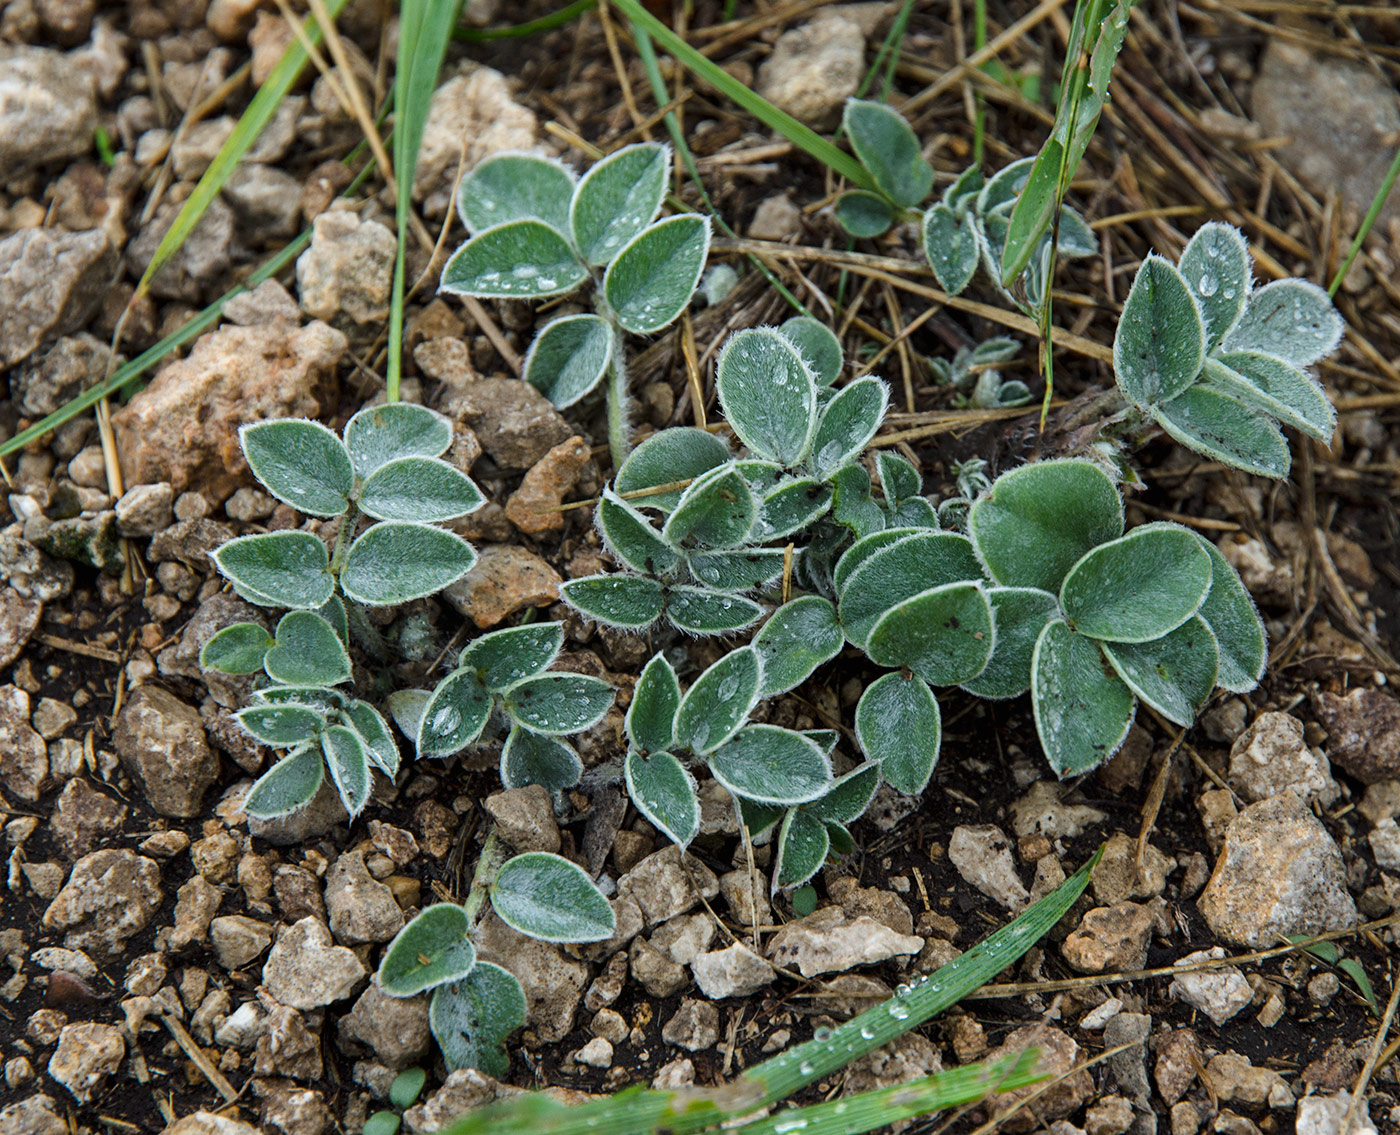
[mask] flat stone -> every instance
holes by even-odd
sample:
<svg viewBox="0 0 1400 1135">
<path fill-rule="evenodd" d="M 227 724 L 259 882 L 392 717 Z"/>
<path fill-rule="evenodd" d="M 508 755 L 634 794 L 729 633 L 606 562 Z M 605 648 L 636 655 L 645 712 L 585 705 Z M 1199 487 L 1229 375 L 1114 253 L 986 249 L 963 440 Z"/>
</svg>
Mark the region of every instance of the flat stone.
<svg viewBox="0 0 1400 1135">
<path fill-rule="evenodd" d="M 34 596 L 23 596 L 12 587 L 1 587 L 0 592 L 0 670 L 9 667 L 19 656 L 38 627 L 43 608 L 42 602 Z M 0 752 L 4 744 L 0 743 Z"/>
<path fill-rule="evenodd" d="M 701 894 L 708 900 L 718 895 L 718 880 L 706 866 L 693 856 L 686 855 L 683 861 L 681 850 L 672 845 L 645 858 L 618 881 L 619 894 L 632 898 L 640 909 L 646 926 L 655 926 L 689 910 L 699 902 Z"/>
<path fill-rule="evenodd" d="M 362 993 L 349 1013 L 339 1019 L 338 1028 L 342 1040 L 368 1047 L 381 1063 L 396 1071 L 418 1062 L 427 1056 L 431 1046 L 431 1035 L 429 1029 L 429 998 L 427 994 L 406 998 L 390 997 L 383 992 L 375 979 Z"/>
<path fill-rule="evenodd" d="M 726 948 L 697 955 L 690 965 L 697 986 L 706 997 L 716 1000 L 731 997 L 748 996 L 767 986 L 776 976 L 771 964 L 740 942 Z"/>
<path fill-rule="evenodd" d="M 1365 1099 L 1355 1110 L 1355 1117 L 1350 1128 L 1344 1131 L 1347 1118 L 1352 1112 L 1352 1093 L 1343 1090 L 1332 1093 L 1309 1095 L 1298 1101 L 1295 1123 L 1295 1135 L 1378 1135 L 1378 1130 L 1370 1116 L 1370 1101 Z"/>
<path fill-rule="evenodd" d="M 200 219 L 176 251 L 152 277 L 149 290 L 153 296 L 194 304 L 206 301 L 225 289 L 236 259 L 244 254 L 237 242 L 237 223 L 231 207 L 219 196 L 209 202 Z M 183 204 L 168 200 L 158 207 L 154 216 L 127 247 L 126 262 L 134 277 L 144 274 L 166 234 L 174 224 Z"/>
<path fill-rule="evenodd" d="M 1162 1034 L 1156 1041 L 1157 1058 L 1154 1066 L 1153 1077 L 1159 1093 L 1168 1105 L 1174 1104 L 1183 1098 L 1198 1075 L 1197 1069 L 1205 1064 L 1200 1042 L 1195 1032 L 1189 1029 L 1180 1028 Z"/>
<path fill-rule="evenodd" d="M 685 998 L 673 1016 L 664 1023 L 661 1037 L 669 1044 L 695 1053 L 714 1047 L 718 1039 L 719 1015 L 718 1008 L 711 1002 Z"/>
<path fill-rule="evenodd" d="M 1167 876 L 1177 867 L 1176 860 L 1166 855 L 1151 843 L 1146 844 L 1139 869 L 1136 839 L 1118 831 L 1107 841 L 1102 858 L 1092 873 L 1091 886 L 1095 897 L 1101 905 L 1111 906 L 1129 899 L 1153 898 L 1161 895 L 1166 885 Z"/>
<path fill-rule="evenodd" d="M 1067 937 L 1061 948 L 1067 962 L 1079 973 L 1136 971 L 1145 965 L 1154 918 L 1149 907 L 1126 901 L 1110 907 L 1097 907 L 1086 912 L 1078 928 Z"/>
<path fill-rule="evenodd" d="M 823 14 L 808 23 L 785 32 L 779 37 L 770 55 L 758 69 L 756 88 L 759 94 L 806 125 L 825 130 L 835 125 L 845 100 L 855 94 L 865 67 L 865 38 L 858 24 L 839 15 Z"/>
<path fill-rule="evenodd" d="M 52 1097 L 42 1094 L 38 1094 L 0 1107 L 0 1129 L 11 1135 L 69 1135 L 69 1127 L 58 1111 L 58 1105 Z"/>
<path fill-rule="evenodd" d="M 541 557 L 518 545 L 489 544 L 478 548 L 478 560 L 469 573 L 443 591 L 443 596 L 459 613 L 468 618 L 480 629 L 485 630 L 496 626 L 512 614 L 524 608 L 547 606 L 557 601 L 561 576 Z"/>
<path fill-rule="evenodd" d="M 8 45 L 0 49 L 0 167 L 10 179 L 44 166 L 89 154 L 97 124 L 96 90 L 92 75 L 64 53 L 41 47 Z"/>
<path fill-rule="evenodd" d="M 1210 1081 L 1211 1089 L 1222 1101 L 1290 1108 L 1294 1105 L 1293 1097 L 1284 1078 L 1277 1071 L 1252 1065 L 1249 1059 L 1233 1052 L 1225 1052 L 1212 1057 L 1206 1067 L 1206 1078 Z"/>
<path fill-rule="evenodd" d="M 240 1120 L 224 1115 L 203 1111 L 198 1111 L 179 1120 L 164 1129 L 161 1135 L 263 1135 L 257 1128 Z"/>
<path fill-rule="evenodd" d="M 110 347 L 90 334 L 83 332 L 60 338 L 44 353 L 16 371 L 11 378 L 11 390 L 25 416 L 36 418 L 52 413 L 69 401 L 101 381 L 115 361 Z M 76 484 L 85 483 L 74 477 Z"/>
<path fill-rule="evenodd" d="M 1197 905 L 1212 930 L 1224 941 L 1261 949 L 1289 935 L 1309 935 L 1351 926 L 1357 919 L 1356 907 L 1347 889 L 1345 869 L 1340 851 L 1320 821 L 1292 791 L 1247 806 L 1230 822 L 1216 867 Z"/>
<path fill-rule="evenodd" d="M 10 367 L 23 361 L 48 340 L 77 330 L 86 324 L 100 306 L 118 257 L 102 230 L 73 233 L 47 228 L 24 229 L 0 240 L 0 310 L 6 313 L 0 325 L 0 366 Z M 10 77 L 0 62 L 0 83 L 8 83 Z M 0 94 L 0 108 L 7 102 Z"/>
<path fill-rule="evenodd" d="M 124 471 L 133 483 L 169 482 L 178 494 L 194 487 L 219 502 L 252 480 L 238 440 L 239 426 L 264 419 L 317 416 L 334 402 L 335 369 L 346 348 L 345 336 L 321 322 L 297 328 L 281 322 L 255 327 L 224 326 L 197 339 L 188 357 L 168 364 L 112 418 Z"/>
<path fill-rule="evenodd" d="M 806 978 L 825 973 L 836 973 L 899 956 L 918 954 L 925 941 L 916 935 L 903 935 L 865 915 L 850 920 L 838 907 L 827 907 L 804 918 L 787 923 L 773 937 L 766 953 L 775 965 L 785 968 L 795 968 Z"/>
<path fill-rule="evenodd" d="M 146 801 L 161 815 L 182 818 L 198 816 L 206 790 L 217 780 L 220 762 L 209 746 L 198 711 L 157 686 L 144 685 L 135 690 L 118 716 L 113 743 L 124 765 L 141 783 Z"/>
<path fill-rule="evenodd" d="M 30 725 L 31 707 L 29 694 L 17 685 L 0 686 L 0 784 L 16 799 L 31 803 L 39 800 L 42 786 L 49 773 L 48 751 L 44 738 Z"/>
<path fill-rule="evenodd" d="M 994 825 L 961 825 L 954 829 L 948 845 L 949 860 L 964 879 L 988 897 L 1009 909 L 1019 910 L 1029 902 L 1029 893 L 1017 873 L 1010 841 L 1002 830 Z"/>
<path fill-rule="evenodd" d="M 125 1054 L 126 1046 L 120 1029 L 112 1025 L 93 1022 L 66 1025 L 61 1031 L 57 1048 L 47 1065 L 48 1075 L 67 1089 L 80 1103 L 90 1103 L 112 1074 L 117 1071 Z"/>
<path fill-rule="evenodd" d="M 152 860 L 122 849 L 103 849 L 85 856 L 76 863 L 66 884 L 43 914 L 42 925 L 48 930 L 65 932 L 64 945 L 105 959 L 119 955 L 127 939 L 143 930 L 163 902 L 159 866 Z"/>
<path fill-rule="evenodd" d="M 367 972 L 354 951 L 334 944 L 328 927 L 314 916 L 308 916 L 280 931 L 262 971 L 263 982 L 276 1000 L 289 1007 L 303 1010 L 319 1008 L 350 996 Z"/>
<path fill-rule="evenodd" d="M 243 968 L 259 956 L 270 945 L 272 938 L 272 927 L 268 924 L 243 915 L 230 915 L 213 918 L 209 925 L 209 937 L 221 965 L 230 972 Z"/>
<path fill-rule="evenodd" d="M 1237 967 L 1226 966 L 1181 975 L 1173 978 L 1169 990 L 1169 995 L 1188 1004 L 1204 1013 L 1219 1027 L 1251 1003 L 1254 991 Z M 1176 962 L 1177 966 L 1225 958 L 1224 948 L 1215 947 L 1209 950 L 1194 952 Z"/>
</svg>

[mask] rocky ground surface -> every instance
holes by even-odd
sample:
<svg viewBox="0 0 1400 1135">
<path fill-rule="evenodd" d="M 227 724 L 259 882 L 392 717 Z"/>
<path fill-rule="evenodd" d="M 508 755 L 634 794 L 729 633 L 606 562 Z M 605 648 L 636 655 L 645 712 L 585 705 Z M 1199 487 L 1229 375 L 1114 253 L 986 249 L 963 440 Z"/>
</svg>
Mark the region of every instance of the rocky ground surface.
<svg viewBox="0 0 1400 1135">
<path fill-rule="evenodd" d="M 1260 691 L 1215 702 L 1184 740 L 1144 718 L 1111 764 L 1076 783 L 1056 783 L 1040 757 L 1027 704 L 950 702 L 941 768 L 923 801 L 884 794 L 855 830 L 860 850 L 818 876 L 819 909 L 801 918 L 750 869 L 722 792 L 707 789 L 703 833 L 684 862 L 596 775 L 556 815 L 544 790 L 497 791 L 492 751 L 405 771 L 352 826 L 329 794 L 306 815 L 270 825 L 249 821 L 239 803 L 269 756 L 231 722 L 248 682 L 200 673 L 198 649 L 222 625 L 267 616 L 224 590 L 207 554 L 234 534 L 316 525 L 256 489 L 237 449 L 237 427 L 259 418 L 306 414 L 337 426 L 377 391 L 394 250 L 392 204 L 383 193 L 346 199 L 345 155 L 361 136 L 323 76 L 296 89 L 189 239 L 127 313 L 136 279 L 291 33 L 275 6 L 250 0 L 7 0 L 0 12 L 0 361 L 8 377 L 0 438 L 48 414 L 193 316 L 308 224 L 314 235 L 293 269 L 241 297 L 110 416 L 120 492 L 90 413 L 55 430 L 10 464 L 0 510 L 0 767 L 7 879 L 0 894 L 0 1133 L 15 1135 L 101 1131 L 223 1135 L 356 1133 L 403 1067 L 432 1069 L 405 1129 L 432 1133 L 466 1107 L 532 1086 L 599 1092 L 635 1083 L 712 1084 L 849 1015 L 956 956 L 1108 844 L 1088 895 L 1005 980 L 1030 984 L 964 1005 L 818 1086 L 823 1095 L 884 1085 L 1035 1044 L 1064 1073 L 1106 1048 L 1129 1046 L 1106 1062 L 1071 1074 L 1006 1128 L 1068 1135 L 1338 1133 L 1392 990 L 1400 886 L 1400 702 L 1390 690 L 1400 638 L 1395 506 L 1400 340 L 1393 269 L 1400 257 L 1397 198 L 1340 298 L 1355 333 L 1324 377 L 1345 411 L 1333 450 L 1297 445 L 1294 481 L 1278 489 L 1200 464 L 1165 444 L 1141 455 L 1151 486 L 1129 518 L 1199 517 L 1265 611 L 1275 661 Z M 1326 280 L 1388 161 L 1399 122 L 1393 49 L 1365 64 L 1243 19 L 1181 18 L 1149 3 L 1124 61 L 1124 98 L 1082 197 L 1091 219 L 1163 205 L 1248 201 L 1274 228 L 1249 234 L 1288 271 Z M 593 495 L 609 474 L 597 406 L 558 412 L 511 369 L 530 337 L 534 312 L 500 304 L 485 325 L 432 293 L 438 262 L 412 245 L 409 277 L 429 276 L 409 310 L 405 393 L 451 415 L 458 435 L 450 456 L 492 499 L 457 528 L 481 549 L 480 565 L 442 601 L 419 605 L 434 643 L 392 674 L 356 671 L 366 691 L 424 672 L 444 643 L 536 611 L 568 625 L 566 665 L 613 681 L 620 704 L 579 746 L 590 769 L 613 762 L 630 684 L 655 645 L 589 625 L 557 605 L 557 584 L 605 563 L 586 511 L 556 506 Z M 383 946 L 423 903 L 462 895 L 488 824 L 517 850 L 557 850 L 586 864 L 616 896 L 617 937 L 580 950 L 533 943 L 488 917 L 479 950 L 520 977 L 530 1005 L 508 1084 L 440 1067 L 422 999 L 390 1000 L 371 981 Z M 631 129 L 599 23 L 504 47 L 453 48 L 425 135 L 413 197 L 432 233 L 445 224 L 456 170 L 498 149 L 563 146 L 551 123 L 607 145 Z M 862 3 L 759 22 L 719 52 L 730 71 L 813 127 L 831 129 L 898 5 Z M 700 90 L 686 117 L 718 207 L 752 237 L 840 247 L 817 169 Z M 953 459 L 977 452 L 1008 465 L 1031 450 L 1030 418 L 916 446 L 930 492 L 947 490 Z M 866 675 L 843 659 L 768 712 L 800 729 L 848 719 Z M 636 366 L 642 428 L 692 421 L 673 335 Z M 1137 256 L 1178 239 L 1160 216 L 1120 229 L 1075 289 L 1120 298 Z M 918 5 L 899 88 L 911 94 L 954 63 L 942 5 Z M 361 82 L 382 93 L 380 4 L 352 1 L 340 23 Z M 954 91 L 919 128 L 943 174 L 965 164 L 969 129 Z M 748 280 L 725 308 L 696 314 L 697 335 L 775 318 L 776 300 Z M 1359 971 L 1299 952 L 1232 963 L 1293 936 L 1357 925 L 1337 946 Z M 996 159 L 1032 151 L 1041 126 L 1000 102 L 991 111 Z M 992 333 L 969 317 L 943 312 L 913 339 L 926 356 Z M 1364 1114 L 1378 1130 L 1400 1131 L 1395 1063 L 1371 1076 Z M 1220 162 L 1172 190 L 1176 146 Z M 1107 341 L 1113 316 L 1088 305 L 1074 330 Z M 910 381 L 922 412 L 950 404 L 921 371 Z M 470 2 L 472 20 L 525 18 L 511 5 Z M 1076 363 L 1061 380 L 1076 394 L 1106 377 Z M 1065 980 L 1182 967 L 1133 980 Z M 890 327 L 875 299 L 861 318 Z"/>
</svg>

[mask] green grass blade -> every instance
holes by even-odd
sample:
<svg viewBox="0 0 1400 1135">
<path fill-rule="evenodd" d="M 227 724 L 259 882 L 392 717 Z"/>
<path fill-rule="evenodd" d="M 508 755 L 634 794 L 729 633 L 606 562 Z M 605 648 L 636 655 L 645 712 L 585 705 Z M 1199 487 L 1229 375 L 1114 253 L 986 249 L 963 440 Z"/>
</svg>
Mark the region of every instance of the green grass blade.
<svg viewBox="0 0 1400 1135">
<path fill-rule="evenodd" d="M 739 1135 L 778 1135 L 800 1131 L 802 1135 L 861 1135 L 900 1121 L 978 1102 L 993 1093 L 1026 1087 L 1047 1077 L 1036 1069 L 1040 1050 L 1031 1048 L 992 1063 L 972 1064 L 948 1070 L 902 1084 L 866 1092 L 824 1103 L 782 1110 L 769 1117 L 735 1128 Z"/>
<path fill-rule="evenodd" d="M 858 187 L 873 191 L 877 189 L 873 179 L 860 163 L 811 129 L 754 92 L 689 45 L 662 22 L 650 14 L 638 0 L 611 0 L 614 6 L 654 38 L 658 44 L 680 63 L 769 127 Z"/>
<path fill-rule="evenodd" d="M 158 364 L 168 355 L 216 325 L 228 300 L 255 288 L 292 265 L 310 243 L 312 233 L 309 228 L 261 265 L 240 284 L 222 295 L 181 327 L 117 369 L 107 380 L 93 387 L 0 445 L 0 458 L 9 456 L 136 381 Z M 375 167 L 371 160 L 344 191 L 351 194 L 361 186 Z"/>
<path fill-rule="evenodd" d="M 392 138 L 396 193 L 397 248 L 391 299 L 386 370 L 386 397 L 390 402 L 398 400 L 402 369 L 406 247 L 412 203 L 412 190 L 417 157 L 432 97 L 461 4 L 439 0 L 404 0 L 401 6 L 399 45 L 394 84 L 395 125 Z"/>
<path fill-rule="evenodd" d="M 448 1127 L 445 1135 L 535 1135 L 546 1130 L 552 1135 L 649 1135 L 663 1129 L 673 1135 L 696 1135 L 733 1118 L 773 1104 L 920 1025 L 986 983 L 1019 958 L 1060 920 L 1083 892 L 1102 854 L 1102 847 L 1080 870 L 1002 929 L 904 993 L 852 1019 L 823 1040 L 806 1042 L 752 1069 L 735 1082 L 715 1088 L 674 1092 L 637 1088 L 582 1105 L 566 1107 L 536 1093 L 468 1113 Z"/>
<path fill-rule="evenodd" d="M 564 26 L 578 16 L 596 7 L 598 0 L 575 0 L 568 5 L 549 15 L 507 27 L 482 29 L 461 27 L 453 28 L 453 38 L 467 42 L 484 42 L 504 39 L 528 37 Z"/>
<path fill-rule="evenodd" d="M 260 135 L 299 76 L 308 59 L 306 51 L 299 40 L 294 37 L 271 73 L 253 97 L 231 134 L 199 181 L 170 228 L 163 237 L 136 288 L 136 296 L 145 294 L 154 276 L 181 247 L 214 199 L 222 189 L 242 158 Z M 320 28 L 314 17 L 308 17 L 303 29 L 313 45 L 320 40 Z M 332 18 L 338 15 L 348 0 L 326 0 Z"/>
<path fill-rule="evenodd" d="M 1400 149 L 1397 149 L 1395 156 L 1389 169 L 1378 189 L 1346 256 L 1345 260 L 1334 277 L 1328 289 L 1329 296 L 1335 297 L 1359 252 L 1380 214 L 1400 172 Z"/>
<path fill-rule="evenodd" d="M 1051 134 L 1034 163 L 1027 186 L 1013 210 L 1001 264 L 1003 285 L 1008 286 L 1024 271 L 1041 239 L 1051 228 L 1070 183 L 1086 151 L 1107 100 L 1112 72 L 1126 35 L 1133 0 L 1080 0 L 1076 10 L 1063 71 L 1059 104 Z"/>
</svg>

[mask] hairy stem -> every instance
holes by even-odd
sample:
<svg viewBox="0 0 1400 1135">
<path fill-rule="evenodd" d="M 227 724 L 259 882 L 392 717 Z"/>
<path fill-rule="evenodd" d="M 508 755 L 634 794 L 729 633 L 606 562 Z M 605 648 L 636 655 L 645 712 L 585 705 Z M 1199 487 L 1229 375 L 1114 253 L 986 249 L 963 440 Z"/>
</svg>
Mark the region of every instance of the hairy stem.
<svg viewBox="0 0 1400 1135">
<path fill-rule="evenodd" d="M 493 827 L 488 833 L 482 848 L 468 893 L 463 905 L 470 925 L 475 924 L 492 885 L 505 859 L 504 850 Z"/>
<path fill-rule="evenodd" d="M 630 430 L 628 420 L 630 403 L 629 380 L 625 359 L 623 338 L 619 329 L 613 323 L 612 332 L 614 339 L 608 374 L 607 399 L 607 417 L 609 446 L 614 469 L 620 469 L 630 451 Z"/>
</svg>

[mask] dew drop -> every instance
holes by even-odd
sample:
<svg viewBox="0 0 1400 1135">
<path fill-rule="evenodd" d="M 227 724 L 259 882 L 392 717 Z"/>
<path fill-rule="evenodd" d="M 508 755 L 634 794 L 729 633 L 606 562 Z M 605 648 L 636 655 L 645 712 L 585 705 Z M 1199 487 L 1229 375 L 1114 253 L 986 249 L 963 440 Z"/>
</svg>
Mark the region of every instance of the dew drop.
<svg viewBox="0 0 1400 1135">
<path fill-rule="evenodd" d="M 890 1016 L 895 1019 L 900 1021 L 907 1020 L 910 1015 L 909 1009 L 903 1005 L 896 1003 L 890 1005 L 888 1011 Z"/>
<path fill-rule="evenodd" d="M 867 1040 L 873 1039 L 875 1034 L 873 1029 L 869 1026 L 863 1026 L 860 1030 L 860 1035 L 862 1039 Z"/>
<path fill-rule="evenodd" d="M 807 1076 L 813 1075 L 815 1071 L 815 1065 L 810 1061 L 803 1061 L 799 1066 L 799 1071 L 802 1075 Z"/>
<path fill-rule="evenodd" d="M 1213 275 L 1208 273 L 1202 275 L 1199 281 L 1198 288 L 1200 295 L 1207 298 L 1213 296 L 1218 289 L 1219 284 L 1218 279 Z"/>
<path fill-rule="evenodd" d="M 829 1040 L 833 1031 L 830 1027 L 822 1026 L 813 1031 L 813 1039 L 818 1042 L 825 1042 Z"/>
</svg>

